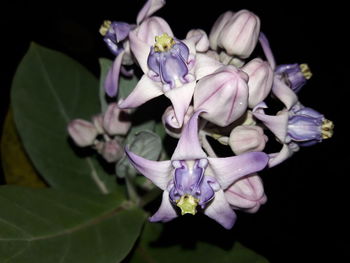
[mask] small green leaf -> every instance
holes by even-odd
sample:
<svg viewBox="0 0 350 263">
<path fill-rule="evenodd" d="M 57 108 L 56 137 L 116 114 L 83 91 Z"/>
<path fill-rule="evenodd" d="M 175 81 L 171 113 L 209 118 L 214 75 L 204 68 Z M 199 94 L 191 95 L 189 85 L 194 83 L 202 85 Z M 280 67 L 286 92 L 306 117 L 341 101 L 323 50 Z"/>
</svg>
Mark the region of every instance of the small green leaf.
<svg viewBox="0 0 350 263">
<path fill-rule="evenodd" d="M 127 146 L 130 151 L 140 156 L 150 160 L 156 160 L 158 159 L 162 149 L 162 143 L 160 137 L 152 131 L 146 131 L 142 131 L 137 133 L 133 137 L 128 139 Z M 117 176 L 121 177 L 125 177 L 127 175 L 131 177 L 136 176 L 137 172 L 133 166 L 129 162 L 127 157 L 125 156 L 120 160 L 118 162 L 116 166 L 116 172 Z"/>
<path fill-rule="evenodd" d="M 101 108 L 101 112 L 105 112 L 108 106 L 108 103 L 106 99 L 106 95 L 105 91 L 104 86 L 105 79 L 109 70 L 113 63 L 111 60 L 105 58 L 101 58 L 99 59 L 100 69 L 100 81 L 99 83 L 100 87 L 99 92 Z"/>
<path fill-rule="evenodd" d="M 116 193 L 109 195 L 79 195 L 48 189 L 34 189 L 10 186 L 2 186 L 0 190 L 0 262 L 15 263 L 33 262 L 40 263 L 54 262 L 69 263 L 113 263 L 120 262 L 130 251 L 140 233 L 145 217 L 144 212 L 123 200 L 120 194 Z"/>
<path fill-rule="evenodd" d="M 155 223 L 147 223 L 141 236 L 140 240 L 128 262 L 131 263 L 149 263 L 147 262 L 160 263 L 164 262 L 171 263 L 185 262 L 198 263 L 208 262 L 223 263 L 230 263 L 234 262 L 241 263 L 269 263 L 266 259 L 235 241 L 233 245 L 227 248 L 222 248 L 210 243 L 210 241 L 220 243 L 221 238 L 220 233 L 213 236 L 215 237 L 209 235 L 209 242 L 198 241 L 194 235 L 195 231 L 193 232 L 185 226 L 175 225 L 171 231 L 164 231 L 164 225 Z M 210 229 L 201 225 L 200 227 L 203 234 Z M 193 239 L 194 243 L 191 243 Z"/>
<path fill-rule="evenodd" d="M 137 84 L 139 80 L 136 76 L 129 78 L 121 76 L 120 75 L 119 86 L 119 92 L 118 97 L 119 99 L 123 99 L 127 97 L 135 87 Z"/>
<path fill-rule="evenodd" d="M 13 83 L 11 97 L 15 122 L 24 147 L 35 167 L 48 183 L 54 188 L 79 192 L 109 193 L 116 188 L 115 178 L 106 172 L 96 160 L 82 151 L 79 157 L 74 151 L 67 132 L 67 126 L 70 121 L 77 118 L 88 120 L 95 114 L 100 112 L 98 93 L 98 81 L 94 76 L 79 64 L 70 58 L 58 52 L 40 46 L 33 43 L 18 68 Z M 74 147 L 77 151 L 81 151 L 78 147 Z"/>
</svg>

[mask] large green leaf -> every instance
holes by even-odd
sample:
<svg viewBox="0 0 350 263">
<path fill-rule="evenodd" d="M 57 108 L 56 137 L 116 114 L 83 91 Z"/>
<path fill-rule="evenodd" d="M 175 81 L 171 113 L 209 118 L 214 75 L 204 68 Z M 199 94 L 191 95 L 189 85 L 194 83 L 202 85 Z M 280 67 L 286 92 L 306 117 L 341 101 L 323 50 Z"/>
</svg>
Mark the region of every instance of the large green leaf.
<svg viewBox="0 0 350 263">
<path fill-rule="evenodd" d="M 2 186 L 0 190 L 0 262 L 15 263 L 27 263 L 31 262 L 42 263 L 52 262 L 69 263 L 77 263 L 81 262 L 88 263 L 114 263 L 119 262 L 129 253 L 141 230 L 145 217 L 144 212 L 121 198 L 120 194 L 116 193 L 109 195 L 76 195 L 50 189 L 33 189 L 14 186 Z"/>
<path fill-rule="evenodd" d="M 70 143 L 66 129 L 67 125 L 72 119 L 79 118 L 89 120 L 91 116 L 100 112 L 98 89 L 99 85 L 97 79 L 77 62 L 58 52 L 40 46 L 36 44 L 32 44 L 17 70 L 13 83 L 11 96 L 15 121 L 25 148 L 34 165 L 48 183 L 55 188 L 82 192 L 109 193 L 115 188 L 115 179 L 104 171 L 101 166 L 94 158 L 86 157 L 86 153 L 80 153 L 80 158 L 72 149 L 72 143 Z"/>
<path fill-rule="evenodd" d="M 218 231 L 214 235 L 208 225 L 204 226 L 199 223 L 195 223 L 197 230 L 200 228 L 203 235 L 207 234 L 208 241 L 206 242 L 197 240 L 196 230 L 189 228 L 185 225 L 180 225 L 175 223 L 174 228 L 170 231 L 164 230 L 163 224 L 151 223 L 147 223 L 144 230 L 139 243 L 130 258 L 129 263 L 149 263 L 147 262 L 158 263 L 164 262 L 171 263 L 187 262 L 196 263 L 211 262 L 220 263 L 269 263 L 266 259 L 237 242 L 234 243 L 228 247 L 222 248 L 216 245 L 226 237 L 224 237 L 228 231 L 223 229 L 226 233 L 222 233 Z"/>
</svg>

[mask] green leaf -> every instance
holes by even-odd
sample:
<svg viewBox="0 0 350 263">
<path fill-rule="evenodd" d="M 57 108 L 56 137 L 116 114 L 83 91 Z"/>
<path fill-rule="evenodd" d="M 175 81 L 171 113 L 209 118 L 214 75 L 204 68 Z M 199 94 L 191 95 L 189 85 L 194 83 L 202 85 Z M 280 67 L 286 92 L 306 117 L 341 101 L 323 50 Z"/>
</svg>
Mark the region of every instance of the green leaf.
<svg viewBox="0 0 350 263">
<path fill-rule="evenodd" d="M 120 99 L 124 98 L 123 99 L 127 97 L 135 87 L 139 80 L 136 76 L 129 78 L 121 76 L 120 75 L 119 86 L 119 91 L 118 98 Z"/>
<path fill-rule="evenodd" d="M 31 187 L 36 188 L 42 188 L 47 186 L 42 179 L 38 175 L 29 159 L 24 150 L 22 143 L 21 143 L 14 123 L 12 110 L 10 108 L 6 116 L 3 128 L 1 139 L 1 162 L 5 179 L 7 184 L 12 184 Z"/>
<path fill-rule="evenodd" d="M 198 241 L 194 230 L 193 232 L 184 225 L 178 225 L 170 231 L 163 231 L 165 227 L 161 224 L 153 223 L 147 223 L 145 227 L 139 243 L 136 247 L 133 254 L 130 258 L 129 263 L 149 263 L 147 262 L 158 263 L 164 262 L 171 263 L 187 262 L 196 263 L 211 262 L 220 263 L 230 263 L 234 262 L 241 263 L 269 263 L 266 259 L 237 242 L 227 248 L 222 248 L 214 244 L 211 244 L 210 241 L 219 242 L 223 238 L 220 231 L 212 236 L 208 233 L 209 242 Z M 210 232 L 210 227 L 206 228 L 201 225 L 201 232 L 203 233 Z M 200 225 L 198 221 L 196 225 Z M 190 242 L 194 239 L 194 243 Z M 222 230 L 227 232 L 227 230 Z"/>
<path fill-rule="evenodd" d="M 100 69 L 100 79 L 99 86 L 100 84 L 99 92 L 101 108 L 101 112 L 105 112 L 108 106 L 108 101 L 107 103 L 106 95 L 105 91 L 104 86 L 105 79 L 109 70 L 113 63 L 114 62 L 110 60 L 105 58 L 101 58 L 99 59 Z"/>
<path fill-rule="evenodd" d="M 2 186 L 0 190 L 0 262 L 15 263 L 26 263 L 30 262 L 43 263 L 51 262 L 72 263 L 82 262 L 87 263 L 114 263 L 119 262 L 129 253 L 141 230 L 145 217 L 144 212 L 123 200 L 118 193 L 107 195 L 96 195 L 90 194 L 89 196 L 70 194 L 50 189 L 34 189 L 10 186 Z"/>
<path fill-rule="evenodd" d="M 132 138 L 127 139 L 127 145 L 130 151 L 140 156 L 150 160 L 156 160 L 158 159 L 162 149 L 162 144 L 161 139 L 155 132 L 144 130 L 146 131 L 141 131 L 135 134 L 134 134 Z M 127 157 L 124 155 L 122 159 L 119 160 L 116 166 L 116 172 L 117 176 L 122 177 L 129 176 L 133 177 L 138 173 L 130 163 Z"/>
<path fill-rule="evenodd" d="M 93 158 L 83 156 L 79 157 L 74 151 L 66 130 L 68 123 L 75 118 L 90 119 L 92 115 L 97 114 L 100 110 L 98 94 L 98 81 L 94 76 L 79 64 L 70 58 L 58 52 L 40 46 L 33 43 L 18 68 L 13 83 L 11 96 L 15 122 L 25 148 L 35 167 L 48 183 L 54 188 L 82 192 L 108 193 L 116 189 L 115 178 L 105 172 L 99 163 Z M 78 147 L 74 147 L 78 151 L 82 151 Z"/>
</svg>

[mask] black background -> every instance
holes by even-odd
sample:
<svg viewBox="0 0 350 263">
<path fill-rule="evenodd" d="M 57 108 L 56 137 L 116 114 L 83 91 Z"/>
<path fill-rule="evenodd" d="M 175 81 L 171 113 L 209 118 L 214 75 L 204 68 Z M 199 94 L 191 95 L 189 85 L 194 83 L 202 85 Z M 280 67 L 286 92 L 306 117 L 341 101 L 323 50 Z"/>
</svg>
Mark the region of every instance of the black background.
<svg viewBox="0 0 350 263">
<path fill-rule="evenodd" d="M 286 162 L 262 174 L 268 201 L 257 214 L 252 215 L 240 213 L 235 229 L 230 234 L 247 246 L 259 252 L 273 262 L 315 262 L 320 259 L 328 260 L 334 262 L 350 260 L 346 252 L 350 243 L 347 228 L 350 217 L 346 215 L 349 206 L 348 197 L 350 187 L 348 183 L 350 159 L 348 133 L 349 78 L 350 74 L 348 41 L 349 29 L 348 16 L 345 7 L 333 1 L 324 3 L 308 4 L 304 1 L 280 1 L 276 4 L 247 1 L 190 1 L 168 0 L 167 5 L 156 14 L 167 20 L 178 38 L 184 38 L 187 31 L 193 28 L 202 28 L 208 32 L 218 16 L 226 10 L 250 9 L 260 17 L 262 24 L 261 30 L 268 36 L 278 64 L 291 63 L 308 63 L 314 75 L 299 94 L 302 103 L 323 113 L 335 123 L 335 133 L 333 138 L 313 147 L 303 149 Z M 143 1 L 112 1 L 107 0 L 87 2 L 65 2 L 59 1 L 42 3 L 30 1 L 13 1 L 5 3 L 0 10 L 0 32 L 1 36 L 0 51 L 0 110 L 0 123 L 2 123 L 9 105 L 9 93 L 11 82 L 17 66 L 32 41 L 63 52 L 77 60 L 98 76 L 99 68 L 97 59 L 102 56 L 112 58 L 98 33 L 99 25 L 106 19 L 134 23 L 138 10 L 143 6 Z M 227 234 L 221 238 L 229 239 Z"/>
</svg>

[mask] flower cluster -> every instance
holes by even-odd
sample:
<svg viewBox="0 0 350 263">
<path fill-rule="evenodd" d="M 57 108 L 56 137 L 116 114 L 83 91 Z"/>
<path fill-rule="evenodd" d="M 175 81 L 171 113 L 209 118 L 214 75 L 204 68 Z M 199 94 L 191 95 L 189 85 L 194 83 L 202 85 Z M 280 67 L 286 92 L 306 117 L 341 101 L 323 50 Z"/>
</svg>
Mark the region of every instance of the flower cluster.
<svg viewBox="0 0 350 263">
<path fill-rule="evenodd" d="M 257 173 L 267 166 L 272 167 L 284 161 L 303 146 L 314 144 L 332 136 L 333 124 L 318 112 L 301 104 L 298 98 L 297 93 L 312 75 L 306 64 L 289 64 L 277 66 L 267 38 L 260 30 L 260 18 L 246 9 L 236 12 L 229 11 L 221 15 L 214 24 L 209 34 L 200 29 L 191 29 L 184 40 L 176 38 L 167 22 L 162 18 L 152 15 L 166 3 L 161 0 L 148 0 L 137 16 L 136 24 L 105 21 L 100 30 L 108 47 L 116 57 L 106 77 L 104 84 L 105 92 L 111 97 L 118 97 L 119 74 L 130 75 L 134 71 L 128 71 L 126 66 L 139 66 L 143 73 L 133 91 L 126 98 L 119 98 L 118 103 L 111 106 L 119 110 L 136 108 L 154 98 L 163 95 L 168 98 L 171 104 L 163 114 L 162 121 L 165 130 L 168 135 L 178 139 L 178 144 L 170 160 L 149 160 L 125 148 L 126 155 L 134 167 L 163 191 L 162 202 L 158 211 L 149 220 L 166 222 L 182 214 L 194 214 L 199 210 L 228 229 L 232 227 L 236 219 L 234 210 L 238 209 L 252 213 L 257 211 L 266 201 L 262 180 Z M 99 124 L 94 126 L 80 120 L 74 120 L 69 127 L 69 133 L 78 145 L 85 146 L 92 144 L 99 130 Z M 267 129 L 271 131 L 281 145 L 281 150 L 276 153 L 263 153 L 268 139 L 265 133 Z M 266 100 L 269 96 L 280 101 L 285 105 L 276 115 L 269 115 L 265 113 L 267 107 Z M 233 154 L 229 157 L 219 157 L 208 137 L 231 148 Z M 104 119 L 104 131 L 109 135 L 115 134 L 113 127 L 120 128 L 125 127 L 118 122 L 112 123 L 107 109 Z M 264 52 L 264 57 L 251 58 L 252 53 L 259 42 Z"/>
</svg>

